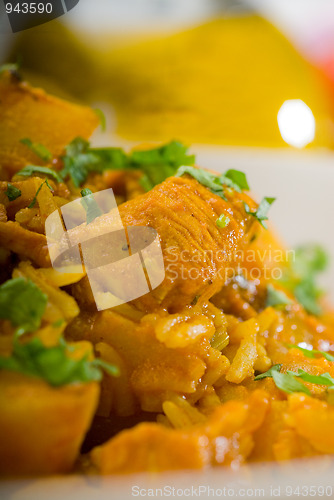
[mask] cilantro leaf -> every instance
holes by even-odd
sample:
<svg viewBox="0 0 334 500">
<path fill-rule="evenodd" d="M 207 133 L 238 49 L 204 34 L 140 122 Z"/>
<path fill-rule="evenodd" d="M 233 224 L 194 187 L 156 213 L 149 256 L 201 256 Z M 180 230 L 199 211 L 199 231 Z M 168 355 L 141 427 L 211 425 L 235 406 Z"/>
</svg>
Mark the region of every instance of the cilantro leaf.
<svg viewBox="0 0 334 500">
<path fill-rule="evenodd" d="M 94 168 L 97 168 L 97 171 L 101 173 L 102 172 L 109 169 L 114 170 L 123 169 L 127 169 L 130 165 L 128 157 L 125 152 L 121 148 L 113 147 L 106 147 L 104 148 L 89 148 L 90 153 L 97 156 L 100 162 L 97 167 L 96 164 Z"/>
<path fill-rule="evenodd" d="M 78 187 L 85 182 L 90 171 L 94 170 L 94 166 L 96 166 L 100 163 L 100 159 L 95 155 L 88 152 L 89 144 L 87 141 L 77 136 L 66 148 L 66 155 L 62 158 L 64 163 L 64 168 L 61 170 L 60 175 L 62 179 L 70 178 L 75 186 Z"/>
<path fill-rule="evenodd" d="M 68 144 L 65 149 L 67 155 L 71 157 L 73 157 L 86 152 L 89 147 L 89 142 L 81 137 L 77 137 L 71 141 L 72 142 Z"/>
<path fill-rule="evenodd" d="M 130 161 L 132 165 L 142 167 L 142 166 L 155 165 L 155 166 L 164 165 L 170 166 L 176 169 L 182 165 L 193 165 L 195 161 L 195 155 L 187 155 L 188 148 L 178 141 L 171 141 L 171 142 L 162 146 L 148 150 L 134 151 L 130 154 Z"/>
<path fill-rule="evenodd" d="M 329 354 L 329 353 L 322 351 L 315 351 L 318 353 L 322 355 L 327 361 L 334 362 L 334 356 Z"/>
<path fill-rule="evenodd" d="M 231 188 L 238 192 L 244 189 L 249 189 L 246 177 L 243 172 L 235 170 L 229 170 L 224 174 L 217 176 L 205 170 L 188 166 L 181 166 L 175 174 L 175 176 L 179 177 L 185 174 L 189 175 L 196 179 L 200 183 L 209 189 L 215 194 L 226 200 L 224 193 L 224 186 Z"/>
<path fill-rule="evenodd" d="M 318 375 L 312 375 L 305 371 L 301 369 L 298 369 L 298 373 L 297 373 L 290 371 L 286 372 L 289 374 L 299 378 L 306 382 L 321 385 L 333 386 L 334 384 L 334 380 L 328 372 Z"/>
<path fill-rule="evenodd" d="M 84 183 L 91 172 L 101 173 L 108 169 L 120 169 L 127 168 L 128 164 L 128 160 L 126 155 L 121 148 L 89 148 L 89 142 L 77 136 L 65 149 L 66 154 L 63 157 L 64 167 L 60 173 L 62 179 L 70 178 L 75 186 L 78 187 Z"/>
<path fill-rule="evenodd" d="M 168 165 L 163 165 L 159 166 L 155 165 L 143 165 L 139 168 L 144 174 L 140 181 L 141 186 L 147 191 L 151 190 L 155 185 L 162 183 L 166 179 L 174 175 L 175 173 L 175 167 Z"/>
<path fill-rule="evenodd" d="M 84 383 L 92 381 L 100 381 L 102 378 L 102 370 L 107 371 L 109 375 L 119 376 L 119 369 L 115 366 L 98 359 L 89 362 L 86 356 L 80 359 L 72 359 L 66 354 L 70 351 L 75 350 L 75 346 L 70 348 L 63 339 L 58 346 L 46 347 L 37 337 L 26 343 L 20 343 L 16 338 L 14 342 L 12 355 L 9 357 L 0 357 L 0 369 L 4 369 L 19 372 L 29 376 L 34 376 L 43 379 L 52 386 L 57 387 L 73 383 Z"/>
<path fill-rule="evenodd" d="M 66 153 L 63 159 L 64 167 L 60 173 L 63 179 L 70 177 L 75 186 L 78 187 L 84 183 L 91 172 L 103 173 L 106 170 L 113 169 L 130 169 L 141 170 L 144 174 L 141 181 L 143 186 L 146 190 L 152 189 L 155 185 L 160 183 L 170 176 L 174 175 L 177 169 L 181 165 L 189 165 L 194 163 L 194 156 L 186 154 L 188 149 L 178 141 L 173 141 L 165 145 L 153 149 L 141 151 L 134 151 L 128 155 L 120 148 L 90 148 L 88 142 L 78 136 L 66 148 Z"/>
<path fill-rule="evenodd" d="M 90 363 L 96 368 L 100 368 L 104 371 L 109 375 L 114 376 L 119 376 L 119 371 L 118 367 L 98 358 L 96 358 Z"/>
<path fill-rule="evenodd" d="M 213 193 L 217 195 L 226 200 L 223 189 L 223 186 L 221 185 L 220 178 L 216 176 L 205 170 L 188 166 L 181 166 L 177 171 L 175 175 L 177 177 L 181 177 L 182 175 L 187 174 L 194 178 L 201 184 L 209 189 Z"/>
<path fill-rule="evenodd" d="M 248 191 L 250 189 L 248 183 L 247 178 L 245 173 L 241 171 L 233 169 L 231 169 L 226 172 L 225 171 L 224 177 L 225 177 L 231 180 L 234 184 L 238 186 L 240 190 L 244 190 Z"/>
<path fill-rule="evenodd" d="M 223 214 L 222 213 L 216 221 L 216 225 L 220 228 L 224 228 L 228 226 L 230 222 L 230 218 L 227 216 Z"/>
<path fill-rule="evenodd" d="M 272 377 L 277 387 L 287 393 L 302 392 L 308 395 L 311 395 L 309 389 L 298 380 L 300 379 L 308 383 L 327 386 L 331 388 L 334 387 L 334 379 L 328 372 L 318 375 L 312 375 L 302 369 L 298 369 L 298 372 L 294 372 L 289 370 L 285 373 L 281 373 L 280 370 L 282 365 L 274 365 L 266 372 L 255 377 L 254 380 L 259 380 L 268 377 Z"/>
<path fill-rule="evenodd" d="M 86 212 L 87 225 L 88 224 L 90 223 L 94 220 L 101 215 L 102 215 L 102 212 L 95 200 L 93 194 L 91 190 L 87 188 L 86 188 L 81 191 L 81 194 L 82 198 L 81 202 Z"/>
<path fill-rule="evenodd" d="M 313 359 L 316 357 L 315 354 L 317 351 L 313 350 L 310 350 L 306 348 L 303 348 L 298 345 L 291 344 L 287 344 L 287 347 L 291 348 L 295 348 L 299 350 L 303 353 L 305 357 L 312 359 Z"/>
<path fill-rule="evenodd" d="M 6 196 L 8 197 L 9 201 L 13 201 L 17 199 L 17 198 L 21 196 L 21 190 L 17 188 L 10 183 L 8 181 L 7 185 L 7 189 L 5 192 Z"/>
<path fill-rule="evenodd" d="M 241 190 L 238 184 L 234 183 L 230 178 L 225 176 L 225 174 L 222 174 L 222 175 L 218 177 L 219 183 L 222 184 L 227 187 L 233 189 L 238 192 L 241 192 Z"/>
<path fill-rule="evenodd" d="M 93 193 L 89 188 L 85 188 L 81 190 L 81 196 L 84 197 L 94 194 Z"/>
<path fill-rule="evenodd" d="M 156 185 L 161 183 L 167 178 L 173 176 L 181 165 L 186 166 L 194 165 L 195 159 L 195 155 L 187 155 L 188 148 L 178 141 L 171 141 L 170 143 L 150 150 L 134 151 L 129 155 L 129 163 L 132 168 L 139 169 L 144 173 L 144 175 L 141 181 L 142 186 L 147 191 L 151 189 Z"/>
<path fill-rule="evenodd" d="M 262 199 L 262 200 L 256 211 L 254 212 L 251 211 L 249 206 L 245 203 L 244 204 L 245 210 L 247 214 L 251 215 L 256 218 L 257 221 L 266 229 L 267 229 L 267 225 L 265 221 L 269 219 L 268 218 L 267 215 L 270 208 L 270 207 L 276 199 L 277 198 L 270 197 L 266 197 Z"/>
<path fill-rule="evenodd" d="M 290 394 L 296 392 L 301 392 L 306 394 L 311 395 L 310 391 L 305 385 L 295 378 L 295 375 L 290 373 L 282 373 L 275 371 L 271 374 L 276 386 L 283 391 Z"/>
<path fill-rule="evenodd" d="M 315 315 L 321 315 L 322 309 L 318 302 L 319 299 L 324 292 L 316 286 L 316 278 L 317 274 L 325 270 L 328 265 L 328 256 L 324 249 L 318 245 L 311 244 L 298 247 L 294 253 L 294 257 L 290 262 L 281 280 L 284 285 L 288 289 L 294 294 L 296 298 L 308 313 Z"/>
<path fill-rule="evenodd" d="M 46 178 L 45 180 L 39 187 L 32 201 L 29 205 L 28 208 L 33 208 L 35 206 L 39 192 L 40 192 L 44 184 L 46 184 L 52 193 L 53 191 L 53 190 Z"/>
<path fill-rule="evenodd" d="M 297 285 L 294 290 L 294 294 L 296 298 L 308 313 L 318 316 L 322 313 L 322 308 L 318 303 L 318 299 L 322 296 L 322 291 L 316 286 L 313 279 L 304 279 Z"/>
<path fill-rule="evenodd" d="M 268 377 L 272 377 L 272 373 L 276 371 L 279 372 L 282 366 L 282 364 L 275 364 L 277 365 L 273 365 L 268 371 L 258 375 L 254 378 L 255 381 L 263 379 Z"/>
<path fill-rule="evenodd" d="M 145 191 L 149 191 L 169 177 L 171 177 L 174 175 L 175 171 L 174 167 L 167 165 L 162 166 L 158 168 L 154 165 L 144 165 L 140 168 L 144 173 L 143 177 L 139 181 L 141 185 L 145 190 Z"/>
<path fill-rule="evenodd" d="M 57 183 L 62 182 L 62 179 L 59 174 L 55 171 L 47 167 L 36 166 L 32 165 L 28 165 L 23 168 L 23 169 L 16 173 L 16 175 L 28 177 L 33 175 L 34 174 L 41 174 L 45 176 L 49 176 L 53 178 Z"/>
<path fill-rule="evenodd" d="M 316 358 L 316 354 L 318 354 L 322 356 L 327 360 L 331 362 L 334 362 L 334 356 L 324 351 L 317 350 L 313 349 L 311 350 L 304 348 L 300 347 L 299 345 L 289 344 L 288 345 L 289 348 L 294 348 L 299 349 L 302 353 L 303 351 L 304 356 L 309 358 L 314 359 Z"/>
<path fill-rule="evenodd" d="M 293 263 L 295 273 L 302 276 L 306 276 L 313 275 L 320 272 L 324 271 L 328 266 L 329 262 L 329 258 L 327 253 L 320 245 L 314 244 L 310 244 L 297 247 L 295 251 L 295 257 Z"/>
<path fill-rule="evenodd" d="M 267 307 L 272 306 L 272 307 L 291 304 L 291 301 L 283 291 L 275 289 L 273 285 L 269 284 L 267 287 L 267 294 L 266 305 Z"/>
<path fill-rule="evenodd" d="M 0 286 L 0 318 L 10 320 L 13 326 L 18 328 L 17 333 L 22 334 L 28 332 L 32 332 L 39 328 L 41 323 L 41 319 L 44 313 L 47 302 L 47 296 L 31 281 L 27 281 L 23 278 L 16 278 L 7 281 Z"/>
<path fill-rule="evenodd" d="M 30 138 L 25 138 L 20 140 L 20 142 L 28 147 L 33 153 L 39 157 L 45 162 L 49 162 L 52 158 L 52 154 L 44 145 L 37 143 L 32 142 Z"/>
<path fill-rule="evenodd" d="M 283 391 L 287 393 L 300 392 L 310 395 L 310 392 L 308 388 L 298 380 L 295 379 L 295 373 L 281 373 L 280 370 L 282 366 L 281 364 L 276 364 L 271 367 L 268 371 L 259 375 L 254 378 L 255 381 L 263 379 L 269 377 L 273 378 L 276 386 Z"/>
</svg>

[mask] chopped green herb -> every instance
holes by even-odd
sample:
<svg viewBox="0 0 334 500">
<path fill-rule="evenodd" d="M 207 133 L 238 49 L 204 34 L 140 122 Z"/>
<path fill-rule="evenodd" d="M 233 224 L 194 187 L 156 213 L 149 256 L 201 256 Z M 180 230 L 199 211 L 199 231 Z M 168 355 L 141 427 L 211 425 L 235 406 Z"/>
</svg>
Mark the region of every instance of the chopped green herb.
<svg viewBox="0 0 334 500">
<path fill-rule="evenodd" d="M 255 212 L 251 212 L 250 208 L 245 202 L 244 204 L 245 210 L 247 214 L 251 215 L 256 218 L 257 221 L 266 229 L 267 229 L 267 225 L 265 221 L 269 219 L 268 218 L 267 215 L 270 207 L 276 199 L 277 198 L 269 197 L 264 197 L 260 203 L 260 204 Z"/>
<path fill-rule="evenodd" d="M 258 375 L 254 378 L 255 381 L 263 379 L 268 377 L 272 377 L 272 374 L 274 371 L 279 372 L 282 366 L 282 364 L 275 364 L 277 365 L 273 365 L 268 371 Z"/>
<path fill-rule="evenodd" d="M 304 279 L 297 285 L 294 290 L 294 294 L 297 300 L 302 304 L 306 311 L 312 314 L 317 316 L 322 313 L 322 307 L 317 303 L 323 292 L 316 286 L 314 281 L 310 279 Z"/>
<path fill-rule="evenodd" d="M 304 393 L 311 396 L 309 389 L 301 382 L 295 378 L 295 376 L 290 373 L 282 373 L 273 371 L 272 377 L 274 381 L 276 386 L 283 391 L 290 394 L 295 392 L 299 392 Z"/>
<path fill-rule="evenodd" d="M 316 358 L 317 354 L 322 356 L 327 360 L 331 362 L 334 362 L 334 356 L 324 351 L 317 350 L 313 349 L 311 350 L 304 348 L 303 348 L 298 345 L 288 344 L 289 349 L 290 348 L 294 348 L 299 349 L 302 353 L 303 351 L 304 356 L 312 359 Z"/>
<path fill-rule="evenodd" d="M 294 258 L 290 260 L 281 280 L 285 287 L 293 293 L 298 301 L 308 313 L 315 315 L 319 315 L 323 312 L 318 302 L 320 297 L 323 295 L 323 291 L 316 286 L 316 278 L 317 274 L 325 270 L 328 264 L 328 257 L 324 249 L 317 245 L 306 245 L 297 248 L 294 253 Z"/>
<path fill-rule="evenodd" d="M 129 164 L 132 168 L 139 169 L 144 173 L 141 183 L 142 187 L 147 191 L 151 189 L 156 185 L 159 184 L 169 177 L 175 175 L 177 170 L 181 165 L 186 166 L 194 165 L 195 159 L 194 155 L 187 155 L 188 148 L 179 142 L 177 141 L 171 141 L 170 143 L 150 150 L 136 151 L 132 152 L 129 156 Z"/>
<path fill-rule="evenodd" d="M 105 115 L 101 109 L 97 108 L 95 108 L 94 111 L 98 117 L 99 119 L 102 131 L 105 132 L 106 130 L 106 119 Z"/>
<path fill-rule="evenodd" d="M 263 379 L 268 377 L 273 378 L 276 386 L 283 391 L 287 393 L 302 392 L 310 395 L 310 392 L 308 388 L 298 380 L 295 379 L 295 374 L 287 373 L 281 373 L 280 370 L 282 366 L 281 364 L 276 364 L 271 367 L 268 371 L 259 375 L 254 378 L 255 381 Z"/>
<path fill-rule="evenodd" d="M 71 157 L 73 157 L 86 152 L 89 147 L 89 142 L 81 137 L 77 137 L 71 141 L 72 142 L 68 144 L 65 149 L 67 155 Z"/>
<path fill-rule="evenodd" d="M 143 166 L 153 165 L 157 166 L 162 165 L 168 165 L 176 169 L 182 165 L 193 165 L 195 161 L 195 155 L 187 155 L 188 148 L 178 141 L 172 141 L 167 144 L 154 149 L 138 151 L 133 151 L 130 155 L 130 162 L 132 165 Z"/>
<path fill-rule="evenodd" d="M 37 143 L 32 142 L 29 138 L 25 138 L 20 141 L 20 142 L 25 145 L 35 154 L 39 157 L 45 162 L 49 162 L 52 158 L 52 154 L 44 145 Z"/>
<path fill-rule="evenodd" d="M 143 164 L 140 168 L 144 173 L 143 177 L 140 180 L 141 186 L 147 191 L 151 190 L 155 185 L 159 184 L 169 177 L 173 176 L 175 172 L 175 168 L 169 165 L 166 165 L 158 167 L 153 165 L 149 165 L 145 166 Z"/>
<path fill-rule="evenodd" d="M 85 188 L 81 190 L 81 196 L 84 197 L 92 195 L 93 193 L 90 189 L 86 188 Z"/>
<path fill-rule="evenodd" d="M 44 313 L 47 302 L 47 296 L 31 281 L 27 281 L 23 278 L 16 278 L 7 281 L 0 286 L 0 318 L 10 320 L 13 326 L 18 328 L 17 333 L 19 335 L 28 332 L 32 332 L 39 328 L 41 323 L 41 319 Z"/>
<path fill-rule="evenodd" d="M 333 386 L 334 384 L 334 380 L 328 372 L 324 373 L 320 375 L 312 375 L 305 371 L 301 369 L 298 369 L 298 373 L 297 373 L 290 371 L 286 372 L 290 375 L 297 377 L 306 382 L 319 385 Z"/>
<path fill-rule="evenodd" d="M 9 201 L 13 201 L 20 197 L 21 195 L 21 190 L 17 188 L 10 183 L 7 183 L 7 189 L 5 192 L 6 196 L 8 197 Z"/>
<path fill-rule="evenodd" d="M 245 173 L 241 171 L 233 169 L 231 169 L 226 172 L 225 171 L 224 177 L 229 178 L 234 184 L 238 186 L 240 190 L 244 190 L 248 191 L 250 189 L 248 183 L 247 178 Z"/>
<path fill-rule="evenodd" d="M 226 198 L 224 194 L 223 187 L 220 181 L 220 178 L 216 176 L 205 170 L 188 166 L 181 166 L 177 171 L 175 175 L 176 177 L 180 177 L 185 174 L 189 175 L 196 179 L 199 183 L 208 188 L 212 192 L 217 195 L 226 200 Z"/>
<path fill-rule="evenodd" d="M 129 160 L 125 152 L 121 148 L 113 147 L 108 147 L 104 148 L 91 148 L 89 151 L 98 157 L 100 163 L 98 169 L 99 172 L 102 172 L 106 170 L 116 170 L 125 169 L 129 168 Z"/>
<path fill-rule="evenodd" d="M 241 190 L 238 184 L 234 183 L 231 179 L 222 174 L 218 179 L 219 179 L 219 183 L 229 188 L 233 189 L 238 192 L 241 192 Z"/>
<path fill-rule="evenodd" d="M 103 213 L 96 202 L 94 198 L 93 194 L 91 190 L 87 188 L 86 188 L 81 191 L 81 194 L 82 198 L 81 202 L 86 212 L 86 216 L 87 224 L 89 224 Z"/>
<path fill-rule="evenodd" d="M 66 352 L 74 350 L 68 346 L 64 340 L 58 345 L 53 347 L 45 347 L 39 338 L 35 338 L 27 343 L 22 343 L 16 338 L 14 342 L 12 355 L 9 357 L 0 357 L 0 369 L 4 369 L 18 372 L 43 379 L 52 386 L 57 387 L 73 383 L 86 383 L 92 381 L 100 381 L 102 378 L 102 370 L 113 376 L 119 376 L 119 370 L 117 367 L 99 359 L 89 361 L 86 356 L 81 359 L 71 359 Z"/>
<path fill-rule="evenodd" d="M 329 262 L 329 258 L 327 253 L 320 245 L 314 244 L 310 244 L 297 247 L 295 251 L 294 267 L 294 271 L 299 275 L 304 276 L 313 275 L 320 272 L 324 271 L 328 266 Z"/>
<path fill-rule="evenodd" d="M 60 175 L 62 179 L 70 178 L 75 186 L 78 187 L 85 182 L 89 172 L 92 168 L 101 162 L 98 157 L 88 152 L 89 143 L 85 140 L 77 136 L 66 148 L 66 153 L 63 158 L 64 168 L 61 170 Z"/>
<path fill-rule="evenodd" d="M 33 208 L 35 206 L 39 192 L 40 192 L 44 184 L 46 184 L 48 188 L 49 188 L 52 193 L 53 191 L 53 190 L 46 178 L 45 180 L 39 187 L 32 201 L 29 205 L 28 208 Z"/>
<path fill-rule="evenodd" d="M 151 190 L 155 185 L 159 184 L 169 177 L 173 176 L 175 172 L 175 168 L 169 165 L 160 166 L 152 165 L 142 165 L 140 168 L 144 173 L 140 181 L 141 186 L 147 191 Z"/>
<path fill-rule="evenodd" d="M 273 285 L 269 284 L 267 287 L 267 294 L 266 305 L 267 307 L 271 306 L 273 307 L 280 306 L 284 306 L 292 303 L 291 302 L 291 301 L 283 291 L 275 289 Z"/>
<path fill-rule="evenodd" d="M 246 177 L 244 173 L 236 170 L 229 170 L 224 174 L 217 176 L 205 170 L 188 166 L 181 166 L 175 174 L 175 176 L 179 177 L 185 174 L 189 175 L 196 179 L 200 183 L 209 189 L 215 194 L 226 200 L 224 193 L 224 186 L 231 188 L 238 192 L 244 189 L 249 189 Z"/>
<path fill-rule="evenodd" d="M 28 177 L 33 175 L 36 174 L 41 174 L 44 176 L 49 176 L 53 178 L 56 182 L 62 182 L 62 179 L 59 174 L 55 171 L 47 167 L 36 166 L 32 165 L 28 165 L 23 168 L 23 169 L 19 171 L 16 175 Z"/>
<path fill-rule="evenodd" d="M 228 226 L 230 222 L 230 218 L 229 217 L 224 215 L 225 214 L 221 214 L 217 220 L 216 221 L 216 225 L 220 228 L 224 228 Z"/>
<path fill-rule="evenodd" d="M 92 366 L 96 368 L 100 368 L 104 371 L 109 375 L 117 377 L 119 376 L 120 372 L 118 367 L 98 358 L 91 361 Z"/>
<path fill-rule="evenodd" d="M 331 388 L 334 386 L 334 380 L 328 372 L 318 375 L 312 375 L 302 369 L 298 369 L 298 373 L 289 370 L 285 373 L 281 373 L 280 370 L 282 365 L 274 365 L 266 372 L 255 377 L 255 381 L 263 379 L 263 378 L 272 377 L 277 387 L 287 393 L 300 392 L 310 395 L 311 394 L 308 388 L 297 379 L 301 379 L 305 382 L 320 385 L 325 385 Z"/>
<path fill-rule="evenodd" d="M 60 173 L 62 179 L 70 178 L 75 186 L 78 187 L 84 183 L 91 172 L 101 173 L 105 170 L 110 169 L 119 169 L 126 168 L 128 164 L 127 155 L 119 148 L 89 148 L 89 143 L 85 140 L 77 136 L 66 148 L 66 153 L 63 157 L 64 167 Z"/>
<path fill-rule="evenodd" d="M 64 167 L 60 174 L 64 180 L 69 176 L 76 187 L 78 187 L 84 183 L 91 172 L 103 173 L 105 170 L 126 169 L 133 169 L 140 170 L 144 173 L 141 183 L 145 190 L 150 190 L 157 184 L 162 182 L 168 177 L 174 175 L 177 169 L 181 165 L 189 165 L 194 163 L 194 156 L 186 154 L 187 148 L 179 142 L 175 141 L 154 149 L 142 151 L 134 151 L 128 155 L 120 148 L 90 148 L 89 143 L 82 138 L 78 137 L 71 142 L 67 147 L 65 156 L 63 157 Z"/>
</svg>

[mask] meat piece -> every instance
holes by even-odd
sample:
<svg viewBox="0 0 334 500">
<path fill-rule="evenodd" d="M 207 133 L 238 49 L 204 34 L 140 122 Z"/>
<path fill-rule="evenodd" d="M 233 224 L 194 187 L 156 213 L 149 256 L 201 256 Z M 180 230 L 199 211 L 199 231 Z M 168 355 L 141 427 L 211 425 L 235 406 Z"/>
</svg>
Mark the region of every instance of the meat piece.
<svg viewBox="0 0 334 500">
<path fill-rule="evenodd" d="M 254 219 L 245 213 L 243 200 L 250 204 L 254 204 L 246 195 L 232 191 L 226 193 L 228 201 L 223 200 L 191 177 L 171 177 L 148 193 L 118 207 L 124 226 L 152 226 L 159 234 L 163 251 L 166 276 L 162 284 L 145 297 L 140 298 L 140 303 L 147 309 L 151 309 L 154 301 L 171 311 L 179 309 L 193 301 L 196 296 L 203 295 L 207 299 L 220 289 L 231 275 L 239 259 L 237 252 L 247 242 L 247 234 Z M 225 214 L 231 221 L 225 228 L 218 228 L 216 221 L 221 214 Z"/>
<path fill-rule="evenodd" d="M 135 301 L 135 305 L 144 311 L 148 312 L 162 307 L 171 312 L 177 312 L 200 296 L 206 301 L 223 286 L 232 274 L 241 257 L 240 251 L 249 239 L 251 226 L 255 219 L 246 214 L 243 204 L 244 200 L 254 210 L 255 204 L 247 195 L 226 189 L 227 202 L 192 178 L 186 177 L 171 177 L 147 193 L 119 206 L 119 211 L 124 227 L 135 226 L 146 226 L 155 229 L 158 233 L 164 258 L 165 278 L 154 290 Z M 71 230 L 71 240 L 79 242 L 83 239 L 95 237 L 119 228 L 118 213 L 114 210 L 97 218 L 94 223 L 81 225 Z M 125 269 L 122 287 L 134 287 L 131 269 Z M 219 228 L 215 222 L 222 213 L 231 220 L 225 228 Z M 105 255 L 105 243 L 98 249 L 98 240 L 94 249 L 94 255 Z"/>
<path fill-rule="evenodd" d="M 91 455 L 93 464 L 101 474 L 115 474 L 134 473 L 146 471 L 155 472 L 182 469 L 203 469 L 208 463 L 207 440 L 200 433 L 194 434 L 168 429 L 153 423 L 143 423 L 130 430 L 124 431 L 100 447 L 94 448 Z"/>
</svg>

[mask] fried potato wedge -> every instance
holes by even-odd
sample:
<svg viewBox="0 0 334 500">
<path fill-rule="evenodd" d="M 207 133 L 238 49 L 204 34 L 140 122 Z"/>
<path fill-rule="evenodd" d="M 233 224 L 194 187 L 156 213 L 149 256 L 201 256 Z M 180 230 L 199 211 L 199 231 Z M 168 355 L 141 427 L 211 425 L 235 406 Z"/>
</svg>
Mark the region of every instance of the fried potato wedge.
<svg viewBox="0 0 334 500">
<path fill-rule="evenodd" d="M 40 165 L 44 162 L 25 145 L 20 143 L 21 139 L 28 138 L 34 142 L 42 144 L 56 157 L 62 153 L 66 145 L 70 143 L 75 137 L 80 136 L 86 138 L 90 137 L 99 122 L 97 115 L 90 108 L 70 103 L 46 94 L 43 90 L 30 87 L 27 83 L 18 81 L 13 75 L 5 74 L 0 80 L 0 167 L 11 176 L 16 172 L 29 163 Z"/>
<path fill-rule="evenodd" d="M 71 470 L 76 459 L 86 432 L 90 425 L 97 405 L 99 394 L 99 387 L 98 383 L 73 384 L 54 389 L 41 379 L 26 376 L 16 372 L 0 371 L 0 404 L 1 408 L 0 417 L 0 470 L 2 475 L 24 475 L 64 473 Z"/>
</svg>

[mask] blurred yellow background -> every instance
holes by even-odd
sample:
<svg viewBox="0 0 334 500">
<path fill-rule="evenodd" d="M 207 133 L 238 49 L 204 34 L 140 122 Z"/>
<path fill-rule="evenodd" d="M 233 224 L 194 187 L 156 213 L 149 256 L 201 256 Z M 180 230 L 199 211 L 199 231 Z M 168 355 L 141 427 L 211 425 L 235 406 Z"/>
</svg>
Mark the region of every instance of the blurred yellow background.
<svg viewBox="0 0 334 500">
<path fill-rule="evenodd" d="M 12 50 L 11 59 L 21 54 L 23 62 L 23 72 L 33 84 L 37 84 L 56 94 L 92 104 L 101 103 L 102 110 L 110 105 L 115 113 L 109 123 L 109 133 L 122 139 L 133 141 L 167 141 L 174 138 L 190 143 L 266 147 L 287 147 L 278 127 L 277 115 L 285 101 L 301 99 L 310 109 L 315 125 L 314 139 L 311 132 L 308 148 L 333 148 L 334 144 L 332 96 L 322 74 L 301 56 L 288 40 L 268 21 L 253 13 L 215 18 L 192 27 L 168 34 L 144 36 L 97 36 L 94 40 L 83 33 L 70 32 L 63 24 L 54 22 L 52 31 L 38 28 L 20 33 Z M 303 127 L 304 119 L 302 114 L 297 121 Z M 289 115 L 286 120 L 295 119 Z"/>
</svg>

